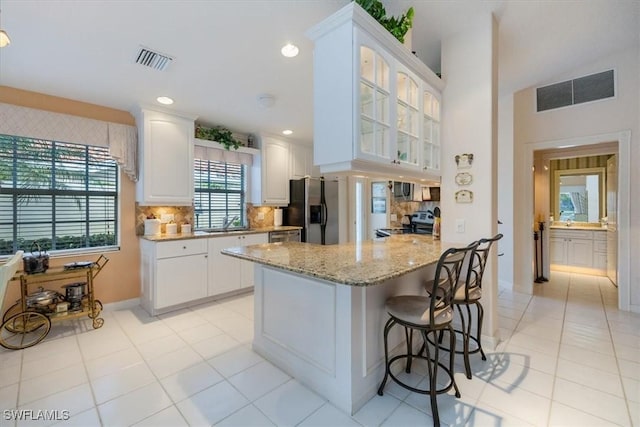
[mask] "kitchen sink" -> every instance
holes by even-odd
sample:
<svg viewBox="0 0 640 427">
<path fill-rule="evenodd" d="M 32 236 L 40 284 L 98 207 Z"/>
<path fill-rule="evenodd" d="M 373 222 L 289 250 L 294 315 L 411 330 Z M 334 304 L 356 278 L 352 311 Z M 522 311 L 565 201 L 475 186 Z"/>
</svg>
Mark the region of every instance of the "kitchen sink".
<svg viewBox="0 0 640 427">
<path fill-rule="evenodd" d="M 212 234 L 219 233 L 232 232 L 247 231 L 250 229 L 247 227 L 230 227 L 226 229 L 221 228 L 205 229 L 197 230 L 204 232 Z"/>
</svg>

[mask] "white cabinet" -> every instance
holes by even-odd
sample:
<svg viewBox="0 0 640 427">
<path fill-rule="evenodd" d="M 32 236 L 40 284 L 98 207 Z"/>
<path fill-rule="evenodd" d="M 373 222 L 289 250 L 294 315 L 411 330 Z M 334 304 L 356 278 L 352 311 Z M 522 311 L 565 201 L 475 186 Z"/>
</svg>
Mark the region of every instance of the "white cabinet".
<svg viewBox="0 0 640 427">
<path fill-rule="evenodd" d="M 593 242 L 593 268 L 606 272 L 607 270 L 608 250 L 607 231 L 601 231 L 597 232 L 593 232 L 594 237 Z"/>
<path fill-rule="evenodd" d="M 256 159 L 254 155 L 254 165 L 252 169 L 252 176 L 251 199 L 253 204 L 258 205 L 285 206 L 289 204 L 290 155 L 290 150 L 289 143 L 270 137 L 261 137 L 260 148 L 260 153 Z"/>
<path fill-rule="evenodd" d="M 312 148 L 309 146 L 297 143 L 290 143 L 290 179 L 300 179 L 306 176 L 312 176 L 313 165 L 312 154 Z"/>
<path fill-rule="evenodd" d="M 184 117 L 150 109 L 140 109 L 135 116 L 138 127 L 140 176 L 136 188 L 136 201 L 143 205 L 191 206 L 193 201 L 193 155 L 194 117 Z"/>
<path fill-rule="evenodd" d="M 561 229 L 551 229 L 549 241 L 550 262 L 554 268 L 562 270 L 565 267 L 576 267 L 582 269 L 585 273 L 606 274 L 606 239 L 606 233 L 601 231 Z"/>
<path fill-rule="evenodd" d="M 322 173 L 357 171 L 397 174 L 409 177 L 438 179 L 440 174 L 440 100 L 443 83 L 429 68 L 385 30 L 354 1 L 307 32 L 314 41 L 314 161 Z"/>
<path fill-rule="evenodd" d="M 226 248 L 233 247 L 264 243 L 268 243 L 268 233 L 252 234 L 215 237 L 209 238 L 209 275 L 208 292 L 209 296 L 213 296 L 248 287 L 253 286 L 253 263 L 236 258 L 221 254 L 221 250 Z"/>
<path fill-rule="evenodd" d="M 141 300 L 142 305 L 150 314 L 155 315 L 169 307 L 190 302 L 207 296 L 207 239 L 191 239 L 157 242 L 148 241 L 143 239 L 140 243 L 142 259 L 141 278 L 142 285 Z"/>
</svg>

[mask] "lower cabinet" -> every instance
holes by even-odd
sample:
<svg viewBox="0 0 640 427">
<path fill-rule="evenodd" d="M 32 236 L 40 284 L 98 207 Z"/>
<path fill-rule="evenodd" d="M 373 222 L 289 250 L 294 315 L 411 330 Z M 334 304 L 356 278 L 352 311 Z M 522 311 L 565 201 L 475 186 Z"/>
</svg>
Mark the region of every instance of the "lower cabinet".
<svg viewBox="0 0 640 427">
<path fill-rule="evenodd" d="M 551 229 L 549 241 L 550 263 L 555 267 L 577 267 L 601 271 L 606 273 L 606 240 L 602 241 L 601 238 L 606 238 L 606 234 L 600 231 L 580 230 L 565 230 Z"/>
<path fill-rule="evenodd" d="M 221 254 L 222 249 L 268 242 L 268 233 L 251 234 L 165 241 L 152 241 L 140 239 L 141 257 L 141 305 L 153 316 L 170 310 L 174 306 L 179 306 L 244 288 L 253 287 L 253 263 Z"/>
<path fill-rule="evenodd" d="M 268 243 L 268 233 L 260 233 L 235 236 L 228 236 L 214 237 L 209 239 L 209 270 L 208 293 L 211 296 L 253 286 L 253 263 L 224 255 L 221 254 L 221 250 L 230 247 L 245 246 L 255 244 Z"/>
<path fill-rule="evenodd" d="M 141 240 L 141 282 L 142 286 L 141 299 L 142 306 L 152 315 L 162 312 L 165 308 L 203 298 L 207 296 L 207 267 L 208 263 L 207 242 L 203 239 L 192 239 L 161 242 Z"/>
</svg>

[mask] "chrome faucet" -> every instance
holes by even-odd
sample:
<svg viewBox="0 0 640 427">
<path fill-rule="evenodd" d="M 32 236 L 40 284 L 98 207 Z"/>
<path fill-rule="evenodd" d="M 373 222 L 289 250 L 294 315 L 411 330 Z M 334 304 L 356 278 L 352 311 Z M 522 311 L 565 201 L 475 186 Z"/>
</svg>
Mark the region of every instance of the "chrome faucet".
<svg viewBox="0 0 640 427">
<path fill-rule="evenodd" d="M 235 221 L 239 219 L 239 215 L 235 215 L 230 219 L 229 220 L 229 216 L 224 217 L 222 228 L 225 230 L 227 230 L 231 224 Z"/>
</svg>

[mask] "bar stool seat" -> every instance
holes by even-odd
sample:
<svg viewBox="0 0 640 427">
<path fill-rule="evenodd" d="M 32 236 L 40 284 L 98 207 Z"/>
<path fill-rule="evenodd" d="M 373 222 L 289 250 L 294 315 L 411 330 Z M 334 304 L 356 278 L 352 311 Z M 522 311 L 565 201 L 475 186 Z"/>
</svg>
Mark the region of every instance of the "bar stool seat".
<svg viewBox="0 0 640 427">
<path fill-rule="evenodd" d="M 449 331 L 450 349 L 455 349 L 455 333 L 452 327 L 453 311 L 452 303 L 464 261 L 476 247 L 477 242 L 465 248 L 450 248 L 442 254 L 437 264 L 430 296 L 414 295 L 402 295 L 389 298 L 384 305 L 389 317 L 384 328 L 385 374 L 378 391 L 378 395 L 383 395 L 384 388 L 389 377 L 400 386 L 414 392 L 429 395 L 435 425 L 440 426 L 436 396 L 454 388 L 456 398 L 461 396 L 453 375 L 454 353 L 450 353 L 448 366 L 439 360 L 439 345 L 433 346 L 433 353 L 428 343 L 437 341 L 438 333 Z M 421 389 L 406 384 L 393 373 L 391 366 L 398 360 L 406 360 L 405 372 L 410 373 L 413 358 L 426 360 L 429 382 L 429 388 Z M 388 339 L 389 332 L 397 324 L 404 328 L 406 343 L 406 353 L 389 358 Z M 421 334 L 424 344 L 418 354 L 413 355 L 413 334 L 415 330 Z M 437 388 L 438 370 L 445 373 L 449 380 L 445 386 Z M 433 333 L 433 338 L 428 337 Z"/>
</svg>

